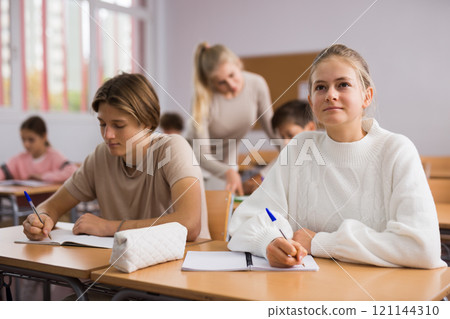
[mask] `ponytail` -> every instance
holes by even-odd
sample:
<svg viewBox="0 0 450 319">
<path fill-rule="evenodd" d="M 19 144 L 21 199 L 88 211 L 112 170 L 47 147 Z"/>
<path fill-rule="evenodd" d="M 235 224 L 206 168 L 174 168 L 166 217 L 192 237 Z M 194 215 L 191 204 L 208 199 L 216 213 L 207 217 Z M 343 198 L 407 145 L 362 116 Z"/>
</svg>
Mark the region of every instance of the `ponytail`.
<svg viewBox="0 0 450 319">
<path fill-rule="evenodd" d="M 203 119 L 207 118 L 209 114 L 209 106 L 211 102 L 212 98 L 212 91 L 209 86 L 208 78 L 203 66 L 205 64 L 201 62 L 203 62 L 205 54 L 205 51 L 209 49 L 207 42 L 202 42 L 204 43 L 199 44 L 196 50 L 194 60 L 194 86 L 193 109 L 193 115 L 194 119 L 199 125 L 202 130 Z"/>
</svg>

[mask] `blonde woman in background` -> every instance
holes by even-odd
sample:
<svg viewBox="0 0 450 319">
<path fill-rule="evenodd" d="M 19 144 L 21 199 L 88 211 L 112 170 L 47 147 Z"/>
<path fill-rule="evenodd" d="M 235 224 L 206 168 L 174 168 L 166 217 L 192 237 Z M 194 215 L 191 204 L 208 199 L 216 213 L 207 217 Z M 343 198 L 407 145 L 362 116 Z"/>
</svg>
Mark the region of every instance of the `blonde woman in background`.
<svg viewBox="0 0 450 319">
<path fill-rule="evenodd" d="M 195 55 L 194 64 L 194 76 L 193 123 L 189 138 L 194 139 L 202 139 L 201 155 L 197 154 L 201 166 L 215 176 L 225 180 L 226 184 L 225 188 L 230 191 L 242 195 L 243 191 L 241 178 L 237 170 L 237 148 L 241 139 L 245 136 L 255 122 L 259 122 L 267 135 L 271 138 L 275 136 L 271 129 L 270 122 L 273 114 L 269 89 L 267 84 L 262 76 L 243 70 L 242 61 L 230 50 L 221 44 L 210 46 L 205 42 L 198 45 Z M 223 141 L 223 152 L 211 147 L 214 143 L 203 147 L 207 139 Z M 205 154 L 216 155 L 216 160 L 206 160 Z"/>
</svg>

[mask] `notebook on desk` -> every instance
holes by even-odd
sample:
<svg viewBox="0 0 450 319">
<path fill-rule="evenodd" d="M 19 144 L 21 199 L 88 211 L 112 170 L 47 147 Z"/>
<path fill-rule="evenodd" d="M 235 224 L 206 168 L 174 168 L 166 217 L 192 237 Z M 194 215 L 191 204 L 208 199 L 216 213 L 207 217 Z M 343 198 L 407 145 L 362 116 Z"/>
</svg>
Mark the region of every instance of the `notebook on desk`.
<svg viewBox="0 0 450 319">
<path fill-rule="evenodd" d="M 316 263 L 311 255 L 304 257 L 302 261 L 303 265 L 298 265 L 288 268 L 279 268 L 270 266 L 269 262 L 264 258 L 255 256 L 245 252 L 223 251 L 188 251 L 182 266 L 182 270 L 187 271 L 318 271 L 319 267 Z"/>
<path fill-rule="evenodd" d="M 0 186 L 19 186 L 36 187 L 45 186 L 49 185 L 49 183 L 41 181 L 33 180 L 3 180 L 5 181 L 0 181 Z"/>
<path fill-rule="evenodd" d="M 113 248 L 114 237 L 103 237 L 88 235 L 76 235 L 72 233 L 73 223 L 58 222 L 57 227 L 51 231 L 51 235 L 52 239 L 46 238 L 42 241 L 22 240 L 16 240 L 15 243 L 24 244 L 50 245 L 59 246 L 75 246 L 84 247 L 107 248 Z"/>
<path fill-rule="evenodd" d="M 235 196 L 234 198 L 234 202 L 238 202 L 240 203 L 249 198 L 251 196 L 247 195 L 242 195 L 244 196 Z"/>
</svg>

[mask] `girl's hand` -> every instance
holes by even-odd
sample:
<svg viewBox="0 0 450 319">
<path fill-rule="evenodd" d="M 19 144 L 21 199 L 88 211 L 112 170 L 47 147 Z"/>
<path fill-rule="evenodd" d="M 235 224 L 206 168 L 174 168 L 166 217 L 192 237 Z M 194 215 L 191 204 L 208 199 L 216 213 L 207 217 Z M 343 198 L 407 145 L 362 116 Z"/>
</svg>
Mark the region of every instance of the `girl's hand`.
<svg viewBox="0 0 450 319">
<path fill-rule="evenodd" d="M 307 250 L 308 254 L 311 254 L 311 243 L 316 233 L 308 229 L 304 228 L 303 228 L 296 231 L 293 236 L 293 240 L 299 243 Z"/>
<path fill-rule="evenodd" d="M 113 236 L 117 228 L 117 221 L 110 221 L 99 217 L 90 213 L 85 213 L 77 220 L 73 228 L 73 233 L 77 235 L 81 234 L 85 234 L 98 236 L 105 237 L 109 236 Z"/>
<path fill-rule="evenodd" d="M 234 194 L 237 192 L 238 197 L 239 196 L 244 196 L 243 189 L 241 178 L 239 174 L 236 170 L 232 169 L 228 169 L 225 175 L 226 179 L 226 189 Z"/>
<path fill-rule="evenodd" d="M 266 251 L 267 258 L 269 262 L 272 267 L 285 268 L 300 264 L 303 258 L 307 255 L 307 251 L 297 242 L 293 240 L 287 240 L 281 237 L 275 239 L 267 246 Z"/>
</svg>

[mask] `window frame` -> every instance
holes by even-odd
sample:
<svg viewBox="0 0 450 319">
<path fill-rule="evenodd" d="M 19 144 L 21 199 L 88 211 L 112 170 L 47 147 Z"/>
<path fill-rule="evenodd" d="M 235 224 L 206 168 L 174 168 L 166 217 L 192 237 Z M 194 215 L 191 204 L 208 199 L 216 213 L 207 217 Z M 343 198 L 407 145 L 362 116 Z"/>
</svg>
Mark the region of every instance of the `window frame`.
<svg viewBox="0 0 450 319">
<path fill-rule="evenodd" d="M 137 72 L 147 74 L 148 70 L 155 70 L 154 65 L 154 57 L 156 53 L 156 40 L 154 27 L 154 11 L 155 5 L 153 0 L 132 0 L 146 5 L 144 6 L 130 7 L 124 7 L 99 0 L 88 0 L 89 4 L 89 12 L 83 12 L 83 14 L 89 14 L 89 42 L 90 48 L 89 53 L 88 80 L 88 101 L 92 101 L 94 95 L 98 87 L 99 79 L 99 59 L 98 52 L 99 44 L 96 38 L 98 26 L 98 22 L 92 18 L 98 16 L 99 10 L 104 9 L 112 12 L 126 14 L 130 15 L 134 19 L 138 19 L 143 22 L 144 27 L 138 38 L 134 42 L 143 44 L 138 53 L 142 56 L 141 65 L 143 69 L 133 67 L 133 72 Z M 25 39 L 24 34 L 24 22 L 21 17 L 24 12 L 23 8 L 25 0 L 9 0 L 10 20 L 10 48 L 11 54 L 10 65 L 11 69 L 10 92 L 10 99 L 11 105 L 0 105 L 0 115 L 15 113 L 34 112 L 26 108 L 26 73 L 24 44 Z M 53 111 L 50 106 L 49 111 L 42 107 L 38 112 L 70 114 L 81 114 L 86 113 L 88 108 L 83 108 L 80 104 L 80 109 L 74 113 L 67 110 L 57 111 Z"/>
</svg>

